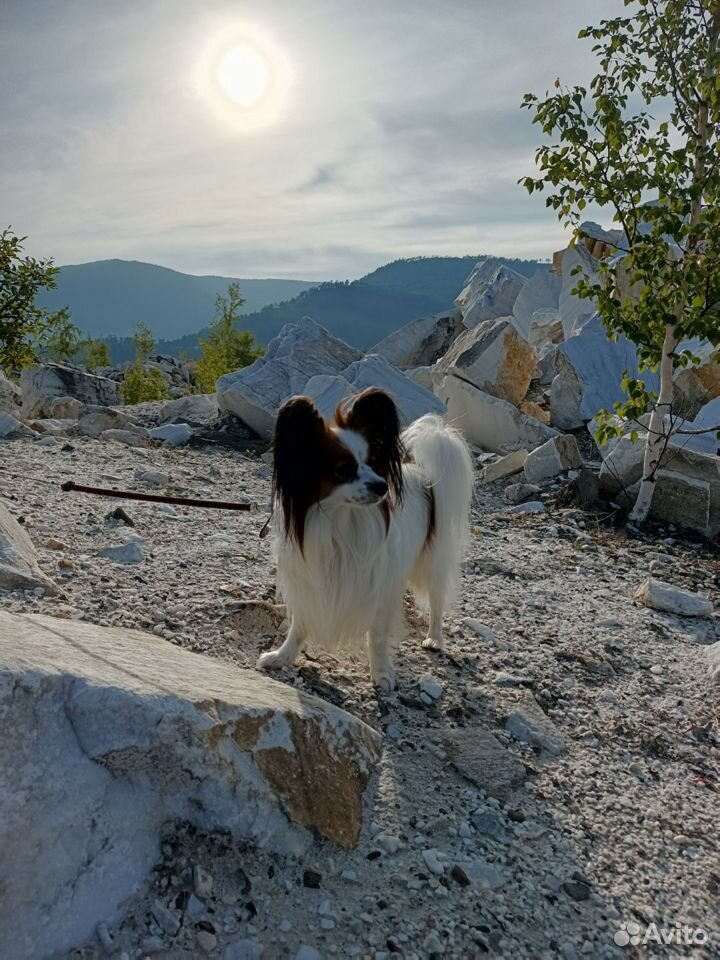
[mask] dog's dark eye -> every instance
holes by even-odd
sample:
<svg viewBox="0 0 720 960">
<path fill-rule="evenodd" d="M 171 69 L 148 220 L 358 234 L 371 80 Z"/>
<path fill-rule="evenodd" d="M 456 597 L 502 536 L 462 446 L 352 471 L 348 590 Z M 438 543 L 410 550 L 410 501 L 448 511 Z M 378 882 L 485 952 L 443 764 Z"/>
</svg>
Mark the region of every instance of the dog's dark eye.
<svg viewBox="0 0 720 960">
<path fill-rule="evenodd" d="M 357 476 L 357 467 L 355 463 L 348 462 L 339 465 L 335 471 L 335 478 L 337 482 L 344 483 L 353 481 Z"/>
</svg>

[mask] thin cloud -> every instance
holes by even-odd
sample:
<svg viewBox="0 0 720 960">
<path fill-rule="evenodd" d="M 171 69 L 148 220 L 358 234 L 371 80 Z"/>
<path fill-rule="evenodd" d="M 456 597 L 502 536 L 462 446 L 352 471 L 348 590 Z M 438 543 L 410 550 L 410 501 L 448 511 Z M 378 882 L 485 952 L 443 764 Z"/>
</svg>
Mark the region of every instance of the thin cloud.
<svg viewBox="0 0 720 960">
<path fill-rule="evenodd" d="M 5 95 L 1 120 L 0 189 L 4 220 L 30 236 L 31 251 L 66 263 L 113 257 L 148 260 L 192 272 L 322 279 L 354 277 L 390 258 L 428 254 L 465 254 L 478 251 L 519 256 L 548 256 L 564 239 L 554 214 L 516 185 L 517 178 L 531 171 L 539 133 L 518 105 L 525 90 L 544 91 L 558 74 L 571 81 L 586 79 L 592 65 L 588 46 L 573 39 L 579 27 L 599 17 L 591 0 L 540 4 L 526 0 L 434 0 L 365 5 L 328 0 L 248 0 L 241 18 L 266 30 L 292 63 L 294 80 L 283 117 L 273 126 L 245 136 L 219 123 L 195 74 L 205 39 L 237 24 L 237 4 L 220 0 L 131 0 L 119 6 L 80 0 L 50 5 L 38 0 L 5 0 L 0 11 L 0 83 Z M 603 17 L 623 8 L 620 0 L 608 0 Z"/>
</svg>

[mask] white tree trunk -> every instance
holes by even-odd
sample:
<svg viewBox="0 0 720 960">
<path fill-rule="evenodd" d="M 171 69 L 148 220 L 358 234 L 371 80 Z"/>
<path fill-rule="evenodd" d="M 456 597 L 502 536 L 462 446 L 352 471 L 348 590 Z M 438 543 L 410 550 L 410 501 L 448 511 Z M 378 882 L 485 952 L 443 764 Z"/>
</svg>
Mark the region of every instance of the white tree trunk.
<svg viewBox="0 0 720 960">
<path fill-rule="evenodd" d="M 659 395 L 651 413 L 645 450 L 643 474 L 637 499 L 629 518 L 629 522 L 639 527 L 644 522 L 650 509 L 655 488 L 657 472 L 666 447 L 670 428 L 669 422 L 672 411 L 673 389 L 673 353 L 678 343 L 674 327 L 667 324 L 663 344 L 660 368 L 660 386 Z"/>
</svg>

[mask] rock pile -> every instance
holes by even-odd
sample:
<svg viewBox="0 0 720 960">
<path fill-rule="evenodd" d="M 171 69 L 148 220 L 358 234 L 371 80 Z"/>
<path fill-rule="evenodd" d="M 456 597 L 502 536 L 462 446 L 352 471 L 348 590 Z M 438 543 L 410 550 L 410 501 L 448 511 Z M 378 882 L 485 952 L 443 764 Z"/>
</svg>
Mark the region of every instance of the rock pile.
<svg viewBox="0 0 720 960">
<path fill-rule="evenodd" d="M 22 375 L 20 387 L 0 374 L 0 438 L 87 436 L 132 447 L 215 442 L 246 449 L 266 446 L 271 437 L 277 408 L 292 394 L 309 394 L 327 418 L 345 397 L 373 385 L 392 394 L 405 424 L 429 412 L 446 415 L 481 453 L 530 455 L 524 471 L 531 484 L 583 467 L 578 446 L 562 436 L 572 431 L 594 430 L 596 416 L 623 398 L 621 383 L 625 373 L 643 378 L 649 390 L 658 390 L 657 375 L 639 371 L 636 347 L 623 337 L 609 341 L 592 301 L 574 295 L 579 273 L 593 279 L 600 258 L 615 254 L 623 237 L 589 222 L 581 225 L 581 238 L 553 256 L 552 264 L 527 279 L 493 258 L 476 264 L 450 311 L 412 321 L 383 339 L 365 357 L 307 317 L 285 326 L 257 362 L 219 378 L 216 396 L 186 396 L 191 386 L 189 370 L 172 357 L 154 356 L 146 362 L 162 372 L 175 399 L 165 405 L 119 408 L 118 370 L 99 377 L 69 366 L 47 363 Z M 720 530 L 716 440 L 712 433 L 672 441 L 652 509 L 655 516 L 713 538 Z M 702 363 L 677 373 L 675 409 L 695 432 L 720 423 L 720 363 L 709 344 L 690 344 Z M 632 503 L 642 471 L 642 442 L 630 441 L 638 425 L 629 424 L 626 438 L 603 449 L 602 492 L 625 506 Z"/>
</svg>

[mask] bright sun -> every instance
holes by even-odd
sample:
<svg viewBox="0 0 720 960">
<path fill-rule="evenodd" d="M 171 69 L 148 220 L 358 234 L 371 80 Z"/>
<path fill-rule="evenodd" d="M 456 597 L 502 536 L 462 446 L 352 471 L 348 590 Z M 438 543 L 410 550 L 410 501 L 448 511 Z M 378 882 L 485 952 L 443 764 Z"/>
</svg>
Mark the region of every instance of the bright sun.
<svg viewBox="0 0 720 960">
<path fill-rule="evenodd" d="M 248 42 L 231 47 L 221 56 L 215 71 L 215 79 L 221 91 L 240 107 L 249 109 L 259 104 L 268 92 L 272 82 L 271 66 L 262 51 Z"/>
<path fill-rule="evenodd" d="M 283 52 L 261 31 L 251 25 L 244 25 L 233 30 L 224 29 L 210 41 L 198 65 L 198 80 L 201 89 L 221 121 L 226 125 L 241 131 L 252 130 L 275 122 L 283 112 L 291 82 L 289 64 Z"/>
</svg>

